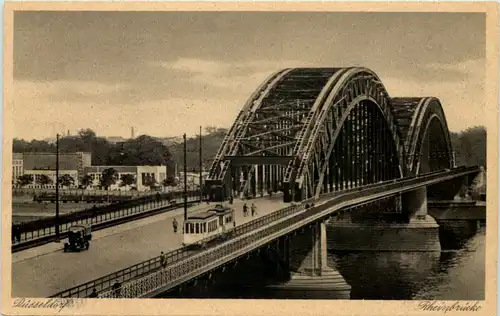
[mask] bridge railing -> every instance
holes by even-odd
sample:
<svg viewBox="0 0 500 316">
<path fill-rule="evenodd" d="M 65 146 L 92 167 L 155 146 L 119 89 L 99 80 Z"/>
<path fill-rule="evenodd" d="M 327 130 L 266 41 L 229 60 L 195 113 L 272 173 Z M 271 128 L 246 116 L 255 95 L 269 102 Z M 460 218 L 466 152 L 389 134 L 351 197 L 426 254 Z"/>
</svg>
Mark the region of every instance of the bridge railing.
<svg viewBox="0 0 500 316">
<path fill-rule="evenodd" d="M 117 289 L 104 292 L 98 295 L 102 298 L 134 298 L 143 296 L 160 289 L 166 290 L 166 286 L 173 287 L 182 283 L 223 263 L 258 247 L 257 242 L 266 243 L 274 239 L 269 237 L 285 230 L 293 231 L 293 226 L 331 207 L 331 203 L 325 203 L 313 208 L 305 209 L 304 204 L 287 207 L 260 219 L 255 220 L 249 223 L 245 230 L 250 233 L 232 239 L 222 244 L 190 256 L 184 260 L 179 261 L 165 268 L 122 285 Z M 362 190 L 354 189 L 334 197 L 336 204 L 359 198 L 364 196 L 371 195 L 397 188 L 397 182 L 406 181 L 405 185 L 410 185 L 421 181 L 420 176 L 396 181 L 388 181 L 378 184 L 374 187 L 366 188 Z M 441 171 L 426 175 L 431 180 Z M 329 202 L 333 202 L 331 198 L 325 197 Z"/>
<path fill-rule="evenodd" d="M 227 242 L 206 251 L 199 252 L 187 258 L 166 267 L 166 268 L 140 278 L 131 283 L 125 283 L 120 294 L 116 293 L 113 289 L 100 293 L 99 297 L 114 297 L 129 298 L 138 297 L 148 293 L 156 288 L 164 286 L 165 282 L 175 281 L 186 274 L 196 269 L 202 268 L 207 264 L 213 263 L 241 248 L 242 245 L 252 243 L 255 239 L 245 237 L 248 233 L 284 217 L 305 209 L 303 205 L 295 205 L 280 210 L 262 218 L 249 222 L 240 231 L 240 237 L 231 239 Z M 257 234 L 250 234 L 253 236 Z"/>
<path fill-rule="evenodd" d="M 68 230 L 72 225 L 83 224 L 97 225 L 111 222 L 123 218 L 149 212 L 156 209 L 175 205 L 183 201 L 183 192 L 174 192 L 157 196 L 153 195 L 134 200 L 128 201 L 123 203 L 88 209 L 68 214 L 61 215 L 58 222 L 61 236 L 63 239 Z M 45 240 L 49 241 L 55 238 L 56 222 L 55 216 L 45 219 L 13 225 L 12 228 L 12 245 L 13 251 L 17 251 L 28 248 L 32 245 Z M 190 202 L 199 200 L 199 191 L 190 191 L 188 194 L 188 201 Z"/>
</svg>

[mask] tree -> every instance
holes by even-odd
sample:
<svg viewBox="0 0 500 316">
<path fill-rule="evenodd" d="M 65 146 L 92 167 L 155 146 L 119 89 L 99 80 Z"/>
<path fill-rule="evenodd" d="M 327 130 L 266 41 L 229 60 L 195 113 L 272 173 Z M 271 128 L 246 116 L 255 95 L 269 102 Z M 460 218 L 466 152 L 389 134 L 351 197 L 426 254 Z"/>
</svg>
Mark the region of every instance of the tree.
<svg viewBox="0 0 500 316">
<path fill-rule="evenodd" d="M 91 176 L 90 175 L 86 175 L 82 177 L 80 182 L 83 187 L 87 187 L 93 183 L 93 180 Z"/>
<path fill-rule="evenodd" d="M 164 165 L 168 163 L 171 158 L 171 154 L 167 146 L 157 139 L 153 137 L 142 135 L 135 139 L 111 146 L 110 147 L 108 164 L 113 165 L 129 165 L 133 166 L 138 165 Z"/>
<path fill-rule="evenodd" d="M 70 174 L 66 174 L 59 177 L 59 183 L 61 186 L 68 187 L 73 186 L 75 182 L 74 178 L 69 175 Z"/>
<path fill-rule="evenodd" d="M 148 175 L 145 180 L 145 186 L 151 187 L 149 188 L 152 189 L 156 187 L 158 183 L 157 182 L 155 178 L 149 175 Z"/>
<path fill-rule="evenodd" d="M 49 185 L 53 183 L 53 180 L 51 178 L 44 174 L 41 174 L 37 179 L 37 184 L 44 186 L 45 185 Z"/>
<path fill-rule="evenodd" d="M 214 158 L 228 130 L 224 128 L 219 128 L 211 126 L 205 127 L 205 133 L 202 137 L 202 142 L 203 160 L 202 162 L 204 170 L 209 169 Z M 194 136 L 187 139 L 186 143 L 187 151 L 187 164 L 189 169 L 194 169 L 197 173 L 199 170 L 199 136 Z M 172 154 L 173 159 L 178 166 L 182 166 L 184 154 L 183 151 L 183 142 L 180 141 L 169 143 L 169 148 Z M 174 164 L 168 166 L 169 170 L 174 170 Z M 169 176 L 175 176 L 174 174 L 169 172 Z"/>
<path fill-rule="evenodd" d="M 118 179 L 118 172 L 113 168 L 107 168 L 103 170 L 100 182 L 101 186 L 105 188 L 107 190 L 111 185 L 115 184 Z"/>
<path fill-rule="evenodd" d="M 109 142 L 104 138 L 98 137 L 94 131 L 87 128 L 79 131 L 77 136 L 73 136 L 61 137 L 59 142 L 60 152 L 64 153 L 67 152 L 84 151 L 92 153 L 92 165 L 168 165 L 170 170 L 173 159 L 172 155 L 168 147 L 161 141 L 156 138 L 144 135 L 132 140 L 127 141 L 119 144 L 113 144 Z M 53 153 L 56 151 L 55 144 L 50 144 L 45 141 L 32 140 L 31 142 L 19 139 L 14 139 L 13 144 L 13 152 L 19 153 L 30 152 L 49 152 Z"/>
<path fill-rule="evenodd" d="M 162 185 L 166 187 L 174 187 L 178 185 L 176 179 L 173 177 L 169 177 L 167 178 L 162 181 Z"/>
<path fill-rule="evenodd" d="M 17 184 L 22 187 L 26 185 L 31 184 L 33 181 L 33 176 L 28 174 L 24 174 L 26 175 L 22 175 L 17 178 Z"/>
<path fill-rule="evenodd" d="M 487 135 L 485 126 L 475 126 L 459 133 L 450 133 L 453 148 L 455 152 L 456 162 L 457 166 L 464 165 L 481 165 L 486 167 L 486 141 Z"/>
<path fill-rule="evenodd" d="M 121 182 L 120 186 L 127 186 L 135 184 L 136 182 L 135 176 L 132 174 L 125 174 L 121 176 Z"/>
</svg>

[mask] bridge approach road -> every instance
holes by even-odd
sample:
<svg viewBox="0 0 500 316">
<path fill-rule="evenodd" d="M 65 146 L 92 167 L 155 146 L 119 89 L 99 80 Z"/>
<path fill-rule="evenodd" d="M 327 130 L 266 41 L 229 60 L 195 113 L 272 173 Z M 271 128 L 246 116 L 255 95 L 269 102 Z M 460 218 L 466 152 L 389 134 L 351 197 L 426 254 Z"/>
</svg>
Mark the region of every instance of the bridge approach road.
<svg viewBox="0 0 500 316">
<path fill-rule="evenodd" d="M 77 253 L 64 253 L 62 249 L 63 243 L 57 244 L 53 243 L 19 252 L 12 255 L 12 297 L 47 297 L 56 293 L 117 271 L 159 255 L 161 251 L 167 252 L 181 248 L 182 235 L 179 231 L 176 235 L 172 229 L 172 221 L 174 217 L 181 223 L 183 222 L 183 210 L 181 209 L 94 232 L 90 250 Z M 237 226 L 289 205 L 283 202 L 283 197 L 280 195 L 244 201 L 237 199 L 233 205 L 236 211 L 236 222 Z M 250 205 L 255 202 L 258 214 L 254 217 L 243 217 L 242 208 L 244 202 Z M 195 213 L 204 211 L 215 206 L 214 202 L 209 205 L 203 203 L 189 209 L 189 213 Z"/>
</svg>

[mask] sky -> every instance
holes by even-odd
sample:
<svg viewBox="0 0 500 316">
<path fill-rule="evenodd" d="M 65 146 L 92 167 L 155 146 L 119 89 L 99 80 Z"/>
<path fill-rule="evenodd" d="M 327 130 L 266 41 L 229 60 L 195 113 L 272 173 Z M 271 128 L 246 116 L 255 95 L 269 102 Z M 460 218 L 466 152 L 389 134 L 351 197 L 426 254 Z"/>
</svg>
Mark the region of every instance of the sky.
<svg viewBox="0 0 500 316">
<path fill-rule="evenodd" d="M 132 125 L 137 135 L 145 134 L 160 137 L 197 134 L 200 125 L 229 127 L 249 96 L 271 73 L 282 68 L 307 66 L 324 67 L 362 66 L 372 69 L 381 79 L 391 97 L 433 96 L 441 99 L 450 131 L 459 131 L 471 126 L 484 124 L 485 44 L 485 16 L 480 13 L 394 13 L 234 12 L 16 12 L 14 18 L 14 76 L 13 99 L 14 137 L 30 140 L 52 137 L 57 133 L 75 133 L 82 128 L 92 128 L 100 136 L 130 136 Z"/>
</svg>

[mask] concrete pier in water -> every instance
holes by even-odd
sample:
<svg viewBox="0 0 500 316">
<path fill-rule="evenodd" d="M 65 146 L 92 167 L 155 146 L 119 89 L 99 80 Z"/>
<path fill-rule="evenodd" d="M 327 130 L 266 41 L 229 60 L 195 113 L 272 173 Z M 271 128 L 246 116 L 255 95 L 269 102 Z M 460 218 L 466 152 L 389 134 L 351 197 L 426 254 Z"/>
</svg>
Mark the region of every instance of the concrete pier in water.
<svg viewBox="0 0 500 316">
<path fill-rule="evenodd" d="M 351 287 L 336 269 L 327 265 L 327 240 L 326 223 L 324 222 L 318 222 L 296 234 L 285 238 L 283 242 L 279 243 L 278 247 L 288 265 L 291 272 L 289 280 L 284 283 L 266 286 L 278 296 L 297 299 L 316 298 L 329 299 L 327 298 L 345 299 L 349 299 Z"/>
<path fill-rule="evenodd" d="M 439 239 L 439 226 L 434 218 L 427 214 L 427 202 L 426 189 L 422 188 L 417 190 L 402 194 L 401 213 L 396 221 L 384 220 L 383 216 L 376 219 L 354 219 L 351 212 L 345 212 L 345 215 L 340 218 L 333 218 L 328 221 L 328 248 L 335 251 L 441 251 Z"/>
</svg>

